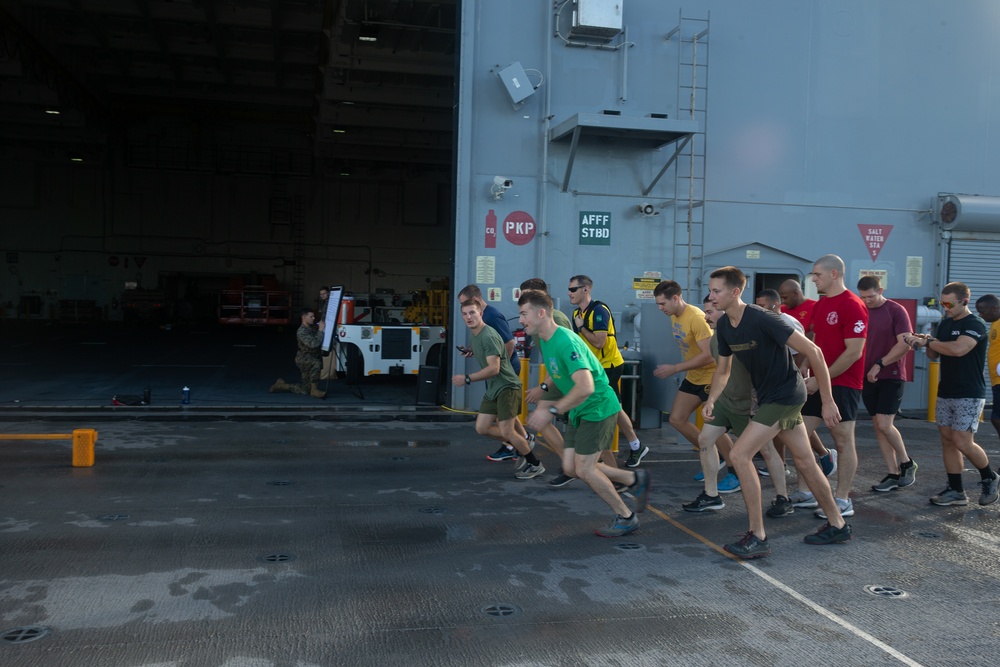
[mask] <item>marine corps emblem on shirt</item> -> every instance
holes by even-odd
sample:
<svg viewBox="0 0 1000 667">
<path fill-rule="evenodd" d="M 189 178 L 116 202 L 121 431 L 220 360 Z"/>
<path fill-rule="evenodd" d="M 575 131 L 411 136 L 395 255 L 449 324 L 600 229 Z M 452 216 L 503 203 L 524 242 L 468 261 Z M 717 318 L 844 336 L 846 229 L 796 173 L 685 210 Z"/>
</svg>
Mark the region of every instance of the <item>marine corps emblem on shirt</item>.
<svg viewBox="0 0 1000 667">
<path fill-rule="evenodd" d="M 838 313 L 835 311 L 828 314 L 826 320 L 828 325 L 835 325 L 838 323 L 839 319 Z"/>
<path fill-rule="evenodd" d="M 866 326 L 863 320 L 858 320 L 855 324 L 853 329 L 855 334 L 856 333 L 860 334 L 864 331 Z"/>
</svg>

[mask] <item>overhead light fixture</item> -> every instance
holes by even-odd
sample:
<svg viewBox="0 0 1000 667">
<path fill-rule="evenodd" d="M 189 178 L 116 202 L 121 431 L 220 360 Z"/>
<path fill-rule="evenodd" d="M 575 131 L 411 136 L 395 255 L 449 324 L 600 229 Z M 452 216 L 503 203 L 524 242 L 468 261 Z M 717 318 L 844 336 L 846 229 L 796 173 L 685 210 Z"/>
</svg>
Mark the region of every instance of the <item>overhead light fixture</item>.
<svg viewBox="0 0 1000 667">
<path fill-rule="evenodd" d="M 45 109 L 44 113 L 51 115 L 60 115 L 61 113 L 59 110 L 55 109 Z"/>
<path fill-rule="evenodd" d="M 376 42 L 378 38 L 378 34 L 379 30 L 378 26 L 367 23 L 360 24 L 358 40 L 366 42 Z"/>
<path fill-rule="evenodd" d="M 345 165 L 340 168 L 339 175 L 344 177 L 351 176 L 352 172 L 350 167 Z"/>
<path fill-rule="evenodd" d="M 346 130 L 341 128 L 335 128 L 331 131 L 336 134 L 342 134 L 346 133 Z"/>
<path fill-rule="evenodd" d="M 66 154 L 70 161 L 75 162 L 83 162 L 84 158 L 82 154 L 75 152 L 70 152 Z"/>
</svg>

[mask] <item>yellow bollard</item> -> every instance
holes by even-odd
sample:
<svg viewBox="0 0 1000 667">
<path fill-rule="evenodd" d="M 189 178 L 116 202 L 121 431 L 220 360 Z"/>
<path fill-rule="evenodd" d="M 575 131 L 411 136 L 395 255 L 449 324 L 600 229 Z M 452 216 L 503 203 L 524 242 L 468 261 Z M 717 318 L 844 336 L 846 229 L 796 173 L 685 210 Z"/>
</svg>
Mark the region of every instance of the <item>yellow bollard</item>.
<svg viewBox="0 0 1000 667">
<path fill-rule="evenodd" d="M 72 443 L 73 447 L 72 460 L 73 467 L 92 467 L 95 461 L 94 448 L 98 435 L 97 431 L 93 429 L 74 429 L 72 436 Z"/>
<path fill-rule="evenodd" d="M 522 424 L 526 423 L 528 412 L 526 394 L 528 387 L 530 368 L 529 359 L 521 357 L 520 360 L 521 361 L 519 374 L 522 388 L 522 398 L 519 419 Z"/>
<path fill-rule="evenodd" d="M 937 393 L 940 375 L 940 362 L 936 360 L 929 361 L 928 372 L 928 404 L 927 421 L 932 422 L 936 422 L 936 403 Z"/>
</svg>

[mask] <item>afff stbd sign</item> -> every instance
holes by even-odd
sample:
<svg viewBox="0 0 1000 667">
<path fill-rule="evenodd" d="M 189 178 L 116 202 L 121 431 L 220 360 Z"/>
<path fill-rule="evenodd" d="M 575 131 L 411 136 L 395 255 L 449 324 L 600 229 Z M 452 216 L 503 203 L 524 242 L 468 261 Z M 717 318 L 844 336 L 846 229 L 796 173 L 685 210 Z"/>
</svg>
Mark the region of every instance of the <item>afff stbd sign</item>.
<svg viewBox="0 0 1000 667">
<path fill-rule="evenodd" d="M 580 230 L 579 245 L 611 245 L 611 216 L 610 212 L 580 211 Z"/>
</svg>

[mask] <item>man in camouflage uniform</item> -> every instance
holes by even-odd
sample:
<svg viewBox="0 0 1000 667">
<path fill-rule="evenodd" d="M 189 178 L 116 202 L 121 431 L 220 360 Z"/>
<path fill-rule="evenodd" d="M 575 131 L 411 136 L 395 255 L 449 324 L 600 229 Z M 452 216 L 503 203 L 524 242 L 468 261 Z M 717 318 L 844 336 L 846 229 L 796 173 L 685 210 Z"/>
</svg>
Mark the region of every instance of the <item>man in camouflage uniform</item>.
<svg viewBox="0 0 1000 667">
<path fill-rule="evenodd" d="M 296 335 L 298 346 L 295 362 L 301 372 L 302 380 L 300 384 L 296 385 L 289 384 L 280 378 L 270 388 L 271 393 L 283 392 L 287 391 L 298 394 L 308 394 L 316 398 L 325 398 L 326 392 L 319 390 L 318 385 L 322 366 L 321 351 L 325 321 L 320 321 L 316 327 L 316 315 L 314 309 L 306 308 L 302 311 L 301 324 Z"/>
</svg>

